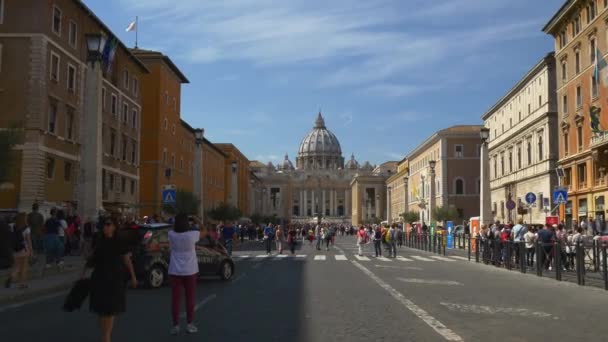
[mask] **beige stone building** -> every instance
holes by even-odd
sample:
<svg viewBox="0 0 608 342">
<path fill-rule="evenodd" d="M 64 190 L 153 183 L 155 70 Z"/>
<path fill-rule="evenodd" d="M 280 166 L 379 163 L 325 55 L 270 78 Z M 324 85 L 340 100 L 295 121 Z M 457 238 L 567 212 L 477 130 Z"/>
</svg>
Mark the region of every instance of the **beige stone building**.
<svg viewBox="0 0 608 342">
<path fill-rule="evenodd" d="M 139 153 L 141 109 L 140 96 L 140 79 L 149 70 L 117 39 L 114 60 L 108 65 L 104 65 L 101 77 L 90 77 L 97 74 L 88 61 L 85 34 L 101 32 L 106 38 L 115 37 L 110 30 L 81 0 L 38 1 L 34 0 L 15 1 L 1 1 L 2 11 L 0 30 L 0 101 L 1 107 L 0 128 L 16 123 L 24 129 L 25 141 L 16 148 L 19 152 L 17 170 L 8 183 L 0 191 L 0 209 L 26 211 L 35 202 L 39 202 L 44 210 L 52 206 L 81 211 L 85 206 L 85 198 L 89 206 L 87 216 L 95 215 L 98 209 L 134 210 L 138 199 L 139 179 Z"/>
<path fill-rule="evenodd" d="M 549 210 L 553 209 L 552 193 L 557 183 L 556 171 L 558 156 L 558 123 L 557 112 L 555 59 L 552 52 L 539 61 L 522 79 L 482 116 L 485 125 L 490 131 L 488 142 L 490 169 L 491 206 L 494 219 L 505 221 L 516 221 L 518 214 L 523 216 L 524 220 L 536 224 L 543 224 L 546 214 L 544 203 Z M 536 194 L 537 202 L 531 209 L 526 203 L 525 195 L 530 192 Z"/>
<path fill-rule="evenodd" d="M 409 177 L 409 161 L 405 158 L 397 164 L 397 172 L 387 179 L 386 182 L 387 191 L 389 198 L 388 200 L 390 204 L 390 211 L 388 212 L 389 222 L 403 222 L 401 214 L 409 209 L 408 201 L 409 189 L 408 191 Z"/>
<path fill-rule="evenodd" d="M 463 220 L 479 215 L 480 165 L 480 130 L 482 126 L 475 125 L 451 126 L 432 135 L 407 155 L 409 166 L 408 206 L 410 211 L 419 211 L 421 222 L 429 224 L 429 217 L 433 221 L 431 208 L 438 206 L 452 206 L 459 212 L 456 221 Z M 432 170 L 434 165 L 434 177 Z"/>
</svg>

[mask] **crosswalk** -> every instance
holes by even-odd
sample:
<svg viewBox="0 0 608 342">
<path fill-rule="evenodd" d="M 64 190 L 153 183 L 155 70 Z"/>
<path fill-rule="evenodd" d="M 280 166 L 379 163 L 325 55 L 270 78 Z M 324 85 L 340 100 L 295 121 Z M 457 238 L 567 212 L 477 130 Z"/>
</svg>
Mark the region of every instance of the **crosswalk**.
<svg viewBox="0 0 608 342">
<path fill-rule="evenodd" d="M 413 263 L 418 262 L 422 263 L 445 262 L 467 261 L 468 259 L 460 256 L 418 255 L 397 256 L 396 258 L 390 258 L 383 256 L 377 257 L 366 255 L 362 255 L 352 254 L 354 255 L 338 254 L 329 255 L 323 254 L 298 254 L 294 255 L 290 254 L 274 254 L 270 255 L 264 254 L 253 255 L 247 254 L 233 255 L 233 259 L 238 261 L 243 260 L 261 261 L 268 260 L 276 261 L 287 260 L 297 260 L 304 261 L 309 260 L 321 262 L 326 261 L 347 261 L 352 260 L 365 262 L 376 261 L 384 263 L 398 263 L 402 262 L 407 263 Z"/>
</svg>

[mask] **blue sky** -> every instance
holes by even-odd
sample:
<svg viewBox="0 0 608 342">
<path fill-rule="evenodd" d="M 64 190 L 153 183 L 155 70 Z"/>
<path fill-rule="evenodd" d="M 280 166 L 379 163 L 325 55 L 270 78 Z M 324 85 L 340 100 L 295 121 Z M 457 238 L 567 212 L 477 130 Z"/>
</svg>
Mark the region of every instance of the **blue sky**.
<svg viewBox="0 0 608 342">
<path fill-rule="evenodd" d="M 182 87 L 182 117 L 194 127 L 204 127 L 208 138 L 215 142 L 232 142 L 249 158 L 265 162 L 282 160 L 286 152 L 293 161 L 301 140 L 312 127 L 317 112 L 322 108 L 328 128 L 338 136 L 346 159 L 353 152 L 360 162 L 367 160 L 374 163 L 400 159 L 435 131 L 456 124 L 480 124 L 482 114 L 519 80 L 540 58 L 553 49 L 553 40 L 540 30 L 565 0 L 266 0 L 84 0 L 86 4 L 129 46 L 133 46 L 135 35 L 124 30 L 135 16 L 139 16 L 139 44 L 141 48 L 158 50 L 170 56 L 192 82 Z"/>
</svg>

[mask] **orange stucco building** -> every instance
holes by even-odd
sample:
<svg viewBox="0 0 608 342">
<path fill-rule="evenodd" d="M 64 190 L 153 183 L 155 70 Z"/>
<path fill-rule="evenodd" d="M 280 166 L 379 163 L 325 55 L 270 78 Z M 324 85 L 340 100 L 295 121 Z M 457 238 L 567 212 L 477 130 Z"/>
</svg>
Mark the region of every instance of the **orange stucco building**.
<svg viewBox="0 0 608 342">
<path fill-rule="evenodd" d="M 190 82 L 171 60 L 160 52 L 137 49 L 132 49 L 132 53 L 146 65 L 151 72 L 144 76 L 142 82 L 142 107 L 147 116 L 142 120 L 141 141 L 141 162 L 140 215 L 151 215 L 161 212 L 161 195 L 163 187 L 167 185 L 174 185 L 176 188 L 194 192 L 194 178 L 193 174 L 196 148 L 194 129 L 180 118 L 181 85 Z"/>
<path fill-rule="evenodd" d="M 226 176 L 226 163 L 227 155 L 220 149 L 207 139 L 203 139 L 203 172 L 203 205 L 205 212 L 216 207 L 221 203 L 226 202 L 225 182 Z"/>
<path fill-rule="evenodd" d="M 251 214 L 249 206 L 249 181 L 250 177 L 249 164 L 249 160 L 239 151 L 237 147 L 229 143 L 214 144 L 228 156 L 225 159 L 225 178 L 224 182 L 225 186 L 225 202 L 234 205 L 240 209 L 243 215 L 249 215 Z"/>
</svg>

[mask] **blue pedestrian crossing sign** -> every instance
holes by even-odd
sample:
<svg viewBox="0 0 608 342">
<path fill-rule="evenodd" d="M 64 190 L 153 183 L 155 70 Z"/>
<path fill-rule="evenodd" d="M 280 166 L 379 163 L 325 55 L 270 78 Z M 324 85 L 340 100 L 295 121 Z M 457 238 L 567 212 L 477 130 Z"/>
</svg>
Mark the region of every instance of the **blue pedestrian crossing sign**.
<svg viewBox="0 0 608 342">
<path fill-rule="evenodd" d="M 534 204 L 536 201 L 536 195 L 534 193 L 530 192 L 526 194 L 525 197 L 526 202 L 530 205 Z"/>
<path fill-rule="evenodd" d="M 563 188 L 559 188 L 555 190 L 553 194 L 553 201 L 557 204 L 566 204 L 567 202 L 568 197 L 567 190 Z"/>
<path fill-rule="evenodd" d="M 176 202 L 176 190 L 174 189 L 164 189 L 162 192 L 162 203 L 165 204 L 175 204 Z"/>
</svg>

